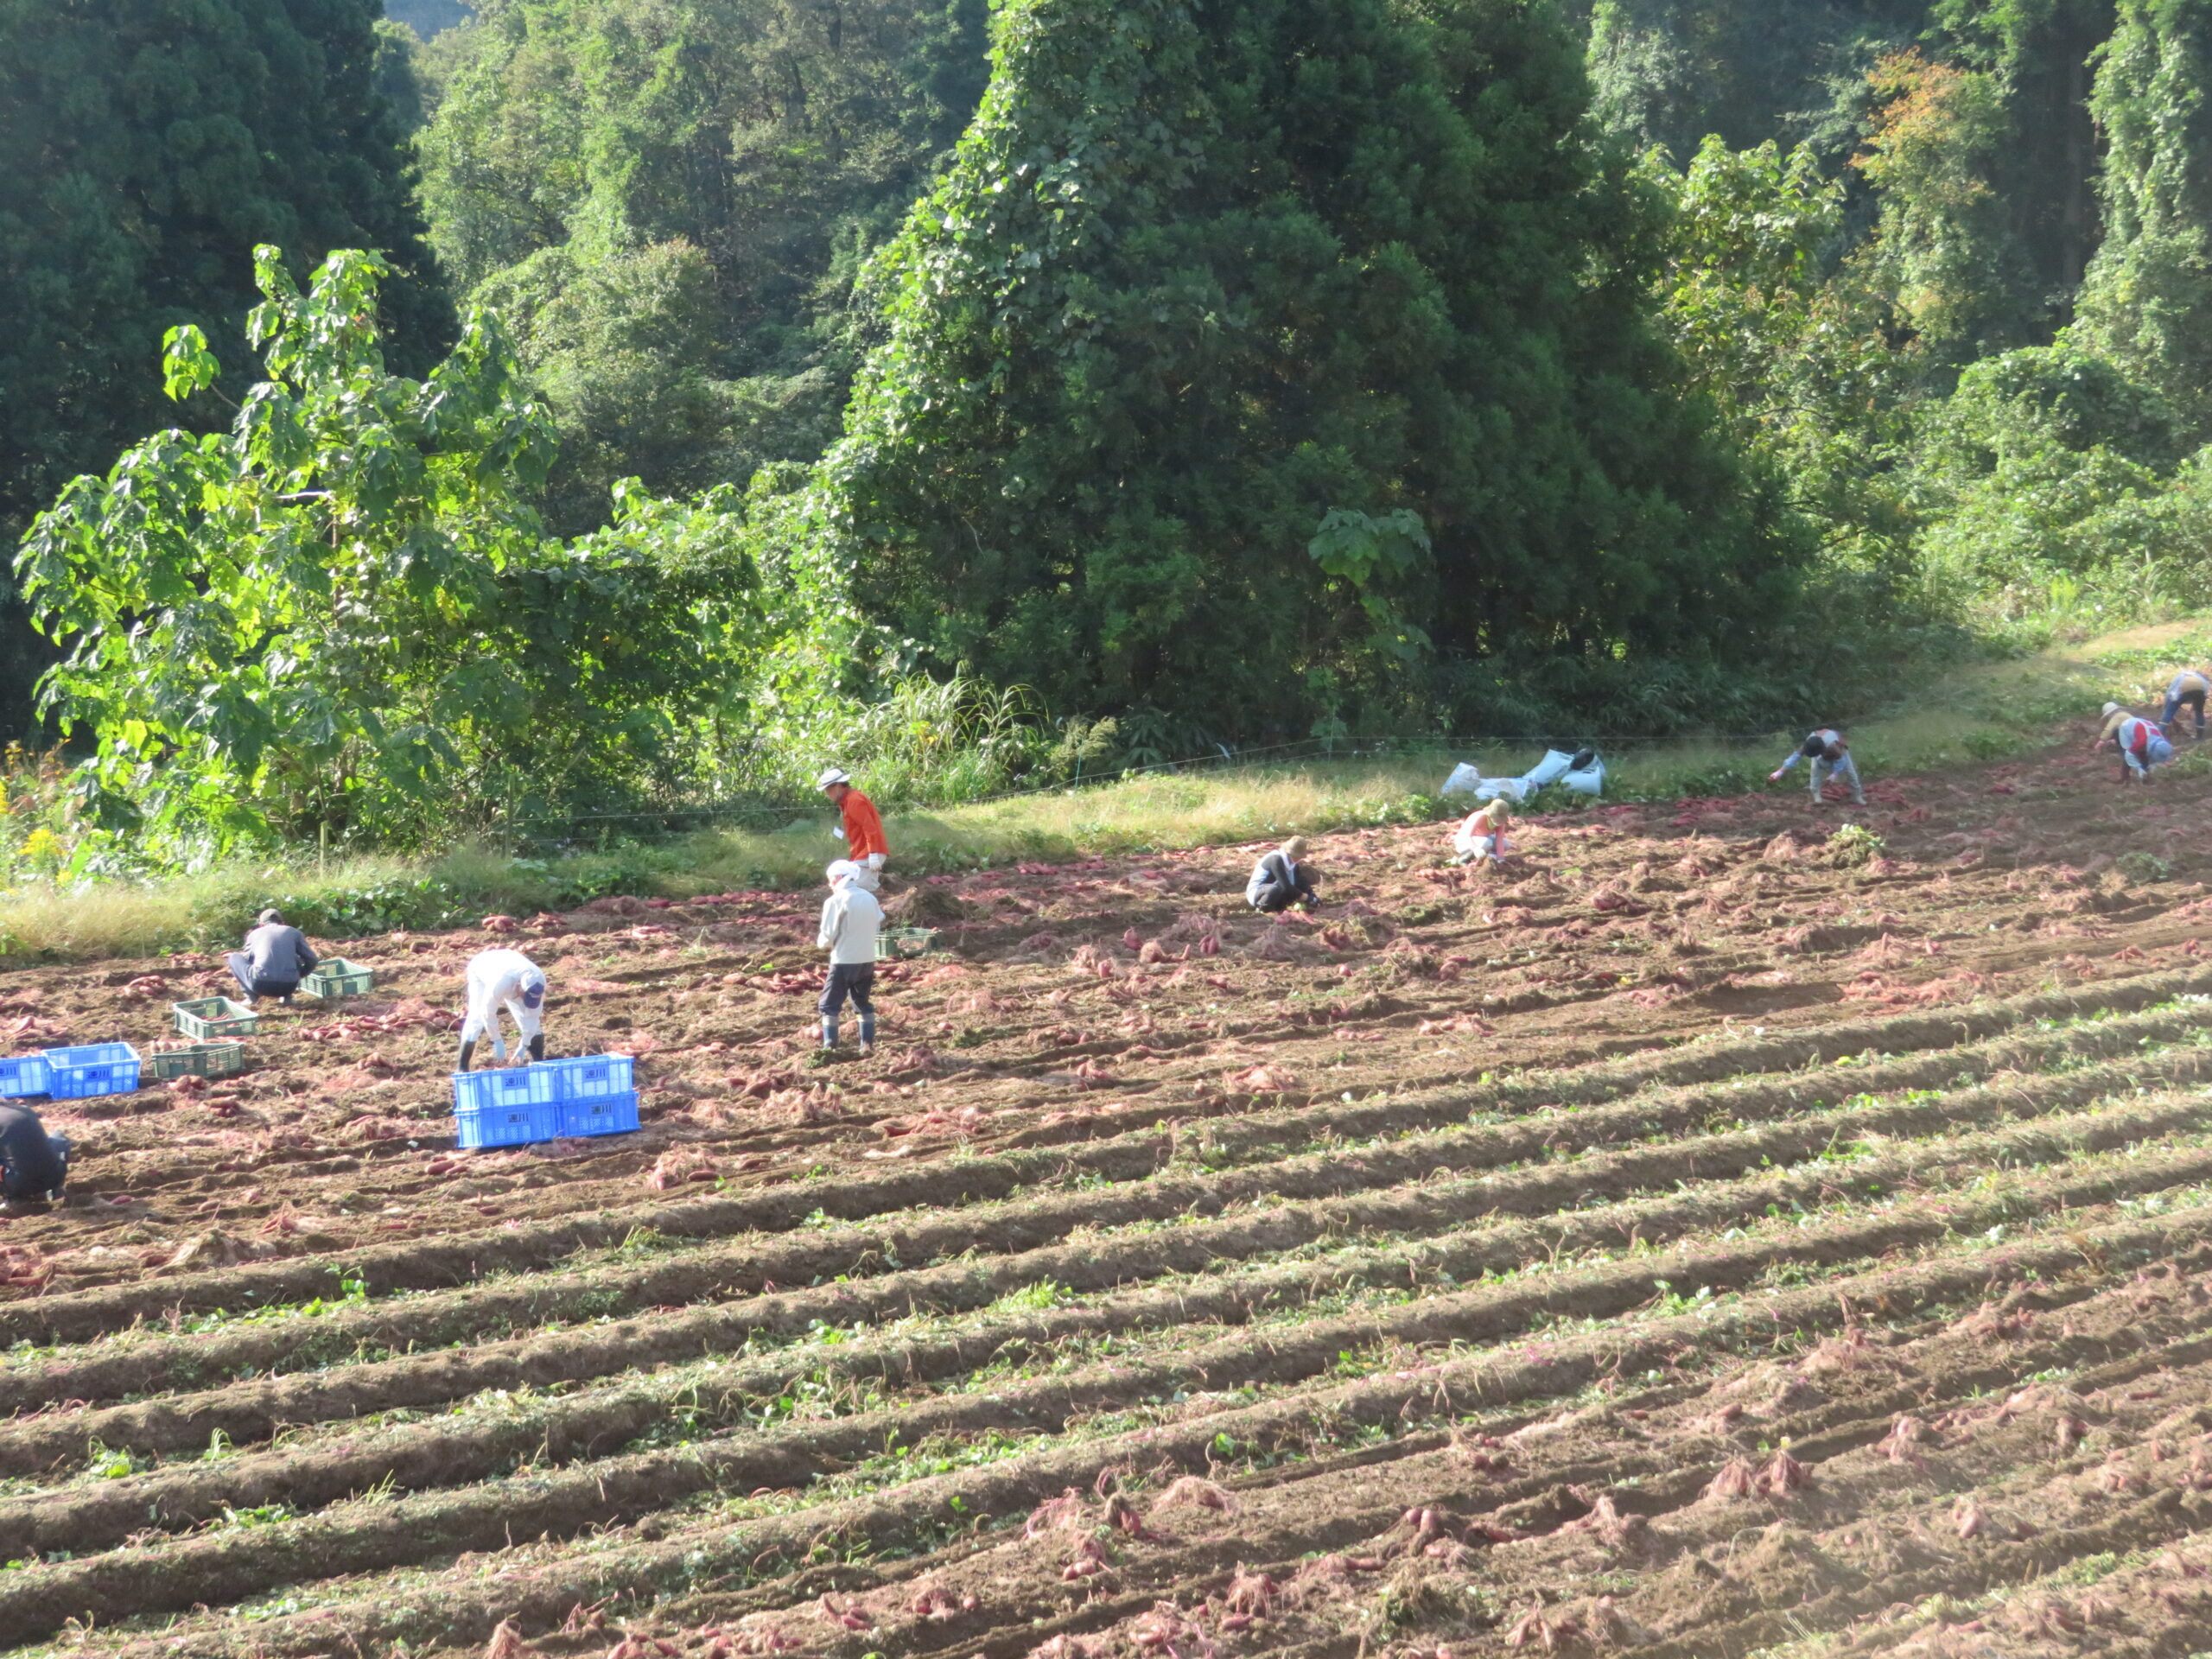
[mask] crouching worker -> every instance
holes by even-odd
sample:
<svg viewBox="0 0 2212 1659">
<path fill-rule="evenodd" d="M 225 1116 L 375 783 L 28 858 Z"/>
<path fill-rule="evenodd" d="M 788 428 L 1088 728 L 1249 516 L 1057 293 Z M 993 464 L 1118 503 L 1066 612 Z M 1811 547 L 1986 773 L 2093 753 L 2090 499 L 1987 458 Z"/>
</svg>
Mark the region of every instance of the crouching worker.
<svg viewBox="0 0 2212 1659">
<path fill-rule="evenodd" d="M 2171 742 L 2155 723 L 2132 714 L 2116 703 L 2107 702 L 2104 707 L 2105 724 L 2097 742 L 2097 747 L 2109 743 L 2117 749 L 2122 764 L 2119 782 L 2125 785 L 2131 780 L 2147 784 L 2152 768 L 2171 761 L 2175 754 Z"/>
<path fill-rule="evenodd" d="M 257 925 L 245 935 L 243 950 L 227 954 L 225 962 L 240 985 L 249 1005 L 267 995 L 289 1004 L 302 978 L 316 966 L 319 959 L 299 929 L 288 925 L 276 910 L 268 909 L 259 913 Z"/>
<path fill-rule="evenodd" d="M 1501 860 L 1510 850 L 1506 833 L 1510 810 L 1502 799 L 1495 799 L 1471 814 L 1460 826 L 1454 839 L 1455 863 L 1479 865 Z"/>
<path fill-rule="evenodd" d="M 1802 744 L 1770 776 L 1770 781 L 1779 781 L 1802 760 L 1809 761 L 1811 799 L 1815 807 L 1822 804 L 1825 785 L 1831 780 L 1849 784 L 1854 804 L 1866 804 L 1861 780 L 1842 734 L 1831 728 L 1819 728 L 1809 734 Z"/>
<path fill-rule="evenodd" d="M 1318 891 L 1310 869 L 1302 862 L 1307 844 L 1302 837 L 1293 837 L 1256 861 L 1247 887 L 1248 904 L 1264 913 L 1278 913 L 1294 906 L 1309 911 L 1318 905 Z"/>
<path fill-rule="evenodd" d="M 2212 695 L 2212 678 L 2196 670 L 2184 669 L 2178 673 L 2167 690 L 2160 724 L 2170 736 L 2177 734 L 2177 716 L 2184 707 L 2193 712 L 2195 741 L 2202 741 L 2206 729 L 2206 709 L 2208 695 Z"/>
<path fill-rule="evenodd" d="M 822 909 L 817 944 L 830 952 L 827 978 L 817 1006 L 821 1019 L 823 1053 L 832 1052 L 838 1045 L 840 1014 L 846 999 L 850 998 L 859 1018 L 859 1054 L 865 1058 L 873 1052 L 875 1032 L 872 991 L 882 913 L 875 896 L 863 885 L 863 869 L 849 859 L 830 862 L 825 872 L 831 891 Z"/>
<path fill-rule="evenodd" d="M 62 1199 L 72 1146 L 66 1137 L 48 1134 L 39 1116 L 26 1107 L 12 1103 L 0 1105 L 0 1198 L 10 1202 Z"/>
<path fill-rule="evenodd" d="M 496 948 L 482 951 L 471 960 L 467 971 L 467 1013 L 461 1033 L 456 1070 L 467 1072 L 478 1040 L 487 1034 L 493 1041 L 495 1058 L 501 1065 L 506 1062 L 506 1049 L 499 1015 L 503 1007 L 517 1026 L 518 1052 L 525 1046 L 531 1061 L 544 1059 L 544 1037 L 541 1027 L 547 990 L 545 973 L 522 953 L 510 949 Z"/>
</svg>

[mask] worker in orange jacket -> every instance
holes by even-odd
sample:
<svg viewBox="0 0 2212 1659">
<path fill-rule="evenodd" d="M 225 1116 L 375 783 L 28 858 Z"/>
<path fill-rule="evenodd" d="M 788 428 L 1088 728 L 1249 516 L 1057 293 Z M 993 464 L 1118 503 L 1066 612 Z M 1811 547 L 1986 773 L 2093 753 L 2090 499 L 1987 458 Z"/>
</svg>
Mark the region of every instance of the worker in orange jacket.
<svg viewBox="0 0 2212 1659">
<path fill-rule="evenodd" d="M 852 786 L 849 773 L 834 766 L 823 771 L 817 784 L 841 813 L 842 822 L 832 832 L 847 842 L 846 857 L 856 867 L 855 885 L 872 893 L 879 892 L 880 878 L 889 851 L 880 815 L 869 797 Z"/>
</svg>

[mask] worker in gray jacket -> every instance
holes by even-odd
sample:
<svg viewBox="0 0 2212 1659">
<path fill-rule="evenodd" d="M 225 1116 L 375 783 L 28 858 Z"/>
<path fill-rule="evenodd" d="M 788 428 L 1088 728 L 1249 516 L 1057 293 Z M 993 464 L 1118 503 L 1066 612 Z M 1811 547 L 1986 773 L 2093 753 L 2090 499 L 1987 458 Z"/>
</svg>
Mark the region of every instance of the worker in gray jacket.
<svg viewBox="0 0 2212 1659">
<path fill-rule="evenodd" d="M 240 984 L 249 1006 L 265 995 L 289 1003 L 302 978 L 316 966 L 319 959 L 299 929 L 288 925 L 276 909 L 261 912 L 256 926 L 245 936 L 244 950 L 227 954 L 226 963 Z"/>
</svg>

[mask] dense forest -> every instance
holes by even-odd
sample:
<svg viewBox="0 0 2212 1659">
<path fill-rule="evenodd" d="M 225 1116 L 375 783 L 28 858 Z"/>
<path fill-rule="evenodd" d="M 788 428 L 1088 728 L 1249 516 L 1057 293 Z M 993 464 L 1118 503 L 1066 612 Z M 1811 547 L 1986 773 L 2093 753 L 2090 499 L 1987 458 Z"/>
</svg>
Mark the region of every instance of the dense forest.
<svg viewBox="0 0 2212 1659">
<path fill-rule="evenodd" d="M 0 534 L 23 549 L 4 613 L 4 723 L 72 743 L 87 859 L 185 859 L 303 835 L 423 844 L 526 811 L 779 791 L 830 747 L 916 793 L 971 791 L 1218 743 L 1360 733 L 1751 729 L 1866 709 L 1936 657 L 2196 601 L 2212 530 L 2212 0 L 0 0 Z"/>
</svg>

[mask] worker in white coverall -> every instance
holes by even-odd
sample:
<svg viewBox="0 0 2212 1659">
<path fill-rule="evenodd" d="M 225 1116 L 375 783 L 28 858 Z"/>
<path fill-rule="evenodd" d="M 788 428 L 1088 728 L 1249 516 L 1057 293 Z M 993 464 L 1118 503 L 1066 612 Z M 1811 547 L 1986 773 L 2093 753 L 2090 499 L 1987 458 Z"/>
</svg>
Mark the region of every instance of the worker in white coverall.
<svg viewBox="0 0 2212 1659">
<path fill-rule="evenodd" d="M 493 1040 L 497 1061 L 505 1064 L 506 1051 L 499 1015 L 503 1006 L 518 1027 L 519 1046 L 526 1046 L 531 1060 L 543 1060 L 545 1044 L 541 1025 L 548 984 L 543 971 L 518 951 L 497 947 L 480 953 L 470 962 L 467 972 L 467 1014 L 461 1032 L 457 1071 L 467 1071 L 477 1041 L 487 1033 Z"/>
</svg>

